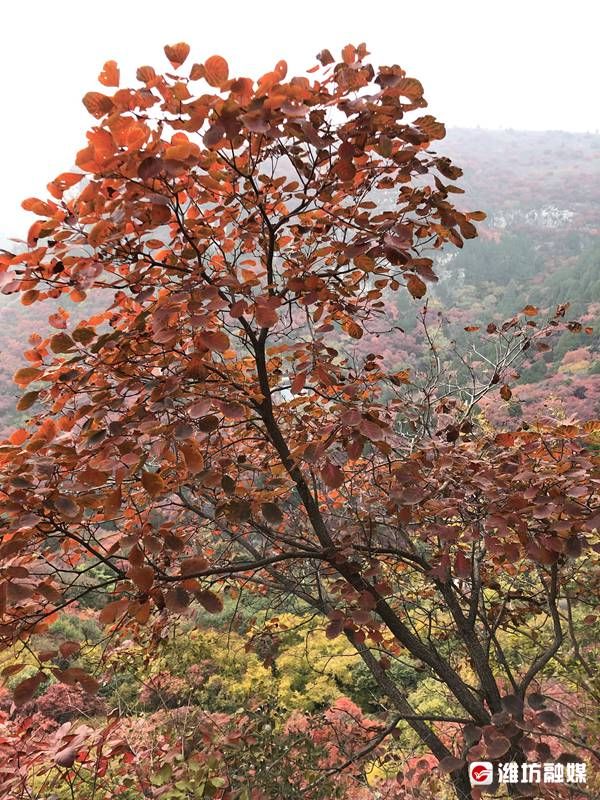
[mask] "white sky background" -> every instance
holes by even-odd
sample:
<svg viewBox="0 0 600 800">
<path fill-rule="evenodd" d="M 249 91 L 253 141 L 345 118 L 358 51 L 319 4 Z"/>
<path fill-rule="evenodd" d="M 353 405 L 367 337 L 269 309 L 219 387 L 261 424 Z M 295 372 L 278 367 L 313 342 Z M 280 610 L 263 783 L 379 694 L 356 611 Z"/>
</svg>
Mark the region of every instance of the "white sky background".
<svg viewBox="0 0 600 800">
<path fill-rule="evenodd" d="M 597 131 L 600 127 L 599 91 L 600 65 L 600 5 L 594 0 L 382 0 L 376 2 L 349 0 L 161 0 L 57 0 L 4 0 L 0 5 L 0 96 L 2 120 L 0 128 L 0 240 L 25 234 L 35 216 L 19 209 L 21 200 L 29 196 L 46 197 L 45 184 L 73 165 L 75 152 L 85 145 L 85 131 L 95 123 L 80 101 L 87 90 L 106 91 L 95 80 L 105 60 L 116 59 L 121 70 L 121 86 L 135 85 L 135 67 L 147 63 L 159 69 L 171 69 L 162 50 L 163 45 L 186 40 L 193 49 L 182 71 L 216 53 L 229 61 L 231 76 L 259 77 L 283 57 L 294 75 L 315 64 L 315 54 L 327 46 L 337 57 L 343 44 L 366 42 L 374 65 L 397 63 L 424 84 L 430 112 L 450 126 L 544 130 Z"/>
</svg>

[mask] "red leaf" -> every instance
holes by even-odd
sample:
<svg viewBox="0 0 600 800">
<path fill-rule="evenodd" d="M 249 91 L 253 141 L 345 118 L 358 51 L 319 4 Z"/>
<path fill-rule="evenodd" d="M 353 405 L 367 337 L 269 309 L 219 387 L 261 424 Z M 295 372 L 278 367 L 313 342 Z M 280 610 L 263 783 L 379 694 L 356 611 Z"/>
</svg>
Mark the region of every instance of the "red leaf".
<svg viewBox="0 0 600 800">
<path fill-rule="evenodd" d="M 40 671 L 37 674 L 20 682 L 13 691 L 13 701 L 15 706 L 19 707 L 31 700 L 39 687 L 46 679 L 46 675 Z"/>
<path fill-rule="evenodd" d="M 334 168 L 336 173 L 343 182 L 352 181 L 356 174 L 356 169 L 354 165 L 351 160 L 338 160 Z"/>
<path fill-rule="evenodd" d="M 500 433 L 495 436 L 495 443 L 502 447 L 509 447 L 515 445 L 516 437 L 514 433 L 506 432 L 504 433 Z"/>
<path fill-rule="evenodd" d="M 181 613 L 185 611 L 189 605 L 190 601 L 189 594 L 181 587 L 175 587 L 168 591 L 165 597 L 165 603 L 167 608 L 174 613 Z"/>
<path fill-rule="evenodd" d="M 317 58 L 323 66 L 327 66 L 329 64 L 334 63 L 335 59 L 333 57 L 331 53 L 328 49 L 323 49 L 317 56 Z"/>
<path fill-rule="evenodd" d="M 363 419 L 359 426 L 359 430 L 371 441 L 381 441 L 384 437 L 384 432 L 380 426 L 376 423 L 367 419 Z"/>
<path fill-rule="evenodd" d="M 261 505 L 261 512 L 266 521 L 272 524 L 277 525 L 283 521 L 283 515 L 277 504 L 270 502 L 266 502 Z"/>
<path fill-rule="evenodd" d="M 325 630 L 326 638 L 329 639 L 333 639 L 340 635 L 343 627 L 343 622 L 340 618 L 339 620 L 334 620 L 328 624 Z"/>
<path fill-rule="evenodd" d="M 77 747 L 68 746 L 59 751 L 55 756 L 54 760 L 56 765 L 64 767 L 71 767 L 74 763 L 76 759 L 78 751 Z"/>
<path fill-rule="evenodd" d="M 218 613 L 222 611 L 223 607 L 223 603 L 220 597 L 211 591 L 209 590 L 203 590 L 195 594 L 198 600 L 209 613 Z"/>
<path fill-rule="evenodd" d="M 337 489 L 344 483 L 345 477 L 343 471 L 337 466 L 328 461 L 321 471 L 321 475 L 326 485 L 333 489 Z"/>
<path fill-rule="evenodd" d="M 510 740 L 503 736 L 496 736 L 487 746 L 488 756 L 493 759 L 499 758 L 508 752 L 511 746 Z"/>
<path fill-rule="evenodd" d="M 456 576 L 460 578 L 465 579 L 469 578 L 471 574 L 471 564 L 470 560 L 466 558 L 462 551 L 459 551 L 456 556 L 455 561 L 455 569 L 454 569 Z"/>
<path fill-rule="evenodd" d="M 278 316 L 276 310 L 269 305 L 257 304 L 255 309 L 256 321 L 263 328 L 269 328 L 274 326 L 278 321 Z"/>
<path fill-rule="evenodd" d="M 457 758 L 453 756 L 448 756 L 439 761 L 439 768 L 442 773 L 450 773 L 460 769 L 465 765 L 465 760 Z"/>
<path fill-rule="evenodd" d="M 346 426 L 350 427 L 354 427 L 358 426 L 361 422 L 362 418 L 360 413 L 357 408 L 350 408 L 341 415 L 341 422 Z"/>
<path fill-rule="evenodd" d="M 65 641 L 59 645 L 59 650 L 61 655 L 65 658 L 67 658 L 80 652 L 81 647 L 80 643 L 75 641 Z"/>
<path fill-rule="evenodd" d="M 560 727 L 562 724 L 562 720 L 558 714 L 551 710 L 543 710 L 536 715 L 536 720 L 538 723 L 551 728 Z"/>
<path fill-rule="evenodd" d="M 152 587 L 154 580 L 154 570 L 149 566 L 142 566 L 138 567 L 135 567 L 129 571 L 128 576 L 140 591 L 146 593 Z"/>
<path fill-rule="evenodd" d="M 54 506 L 61 516 L 70 519 L 77 517 L 81 510 L 79 506 L 72 498 L 65 496 L 60 496 L 54 499 L 53 504 Z"/>
<path fill-rule="evenodd" d="M 25 668 L 26 664 L 14 664 L 4 668 L 1 673 L 3 678 L 7 678 L 13 675 L 17 674 Z M 41 661 L 41 654 L 37 654 L 39 655 Z M 53 652 L 56 653 L 56 651 Z"/>
<path fill-rule="evenodd" d="M 220 352 L 224 352 L 230 348 L 230 341 L 227 335 L 221 331 L 203 331 L 197 335 L 197 339 L 200 346 L 206 347 L 208 350 Z"/>
<path fill-rule="evenodd" d="M 307 377 L 308 372 L 300 372 L 295 375 L 292 381 L 291 386 L 291 390 L 293 394 L 299 394 L 303 389 L 305 385 Z"/>
<path fill-rule="evenodd" d="M 212 401 L 208 399 L 203 399 L 192 405 L 188 408 L 188 414 L 191 419 L 195 420 L 205 416 L 212 407 Z"/>
</svg>

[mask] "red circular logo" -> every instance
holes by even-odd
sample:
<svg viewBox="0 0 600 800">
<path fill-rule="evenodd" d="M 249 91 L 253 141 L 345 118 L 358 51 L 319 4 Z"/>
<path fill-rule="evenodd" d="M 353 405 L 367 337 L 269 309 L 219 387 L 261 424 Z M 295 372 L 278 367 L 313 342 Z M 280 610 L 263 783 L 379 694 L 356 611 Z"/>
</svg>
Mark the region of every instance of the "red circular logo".
<svg viewBox="0 0 600 800">
<path fill-rule="evenodd" d="M 490 762 L 474 762 L 469 765 L 469 775 L 472 785 L 490 785 L 493 780 L 493 764 Z"/>
</svg>

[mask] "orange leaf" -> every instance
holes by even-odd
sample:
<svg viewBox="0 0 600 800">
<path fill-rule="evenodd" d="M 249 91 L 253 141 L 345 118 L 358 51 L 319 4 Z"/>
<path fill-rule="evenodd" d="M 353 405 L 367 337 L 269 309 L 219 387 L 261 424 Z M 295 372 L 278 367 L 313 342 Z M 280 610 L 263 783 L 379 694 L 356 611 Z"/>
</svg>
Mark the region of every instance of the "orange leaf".
<svg viewBox="0 0 600 800">
<path fill-rule="evenodd" d="M 149 566 L 141 566 L 130 569 L 128 576 L 140 591 L 145 593 L 152 587 L 154 580 L 154 570 Z"/>
<path fill-rule="evenodd" d="M 498 433 L 495 437 L 495 443 L 502 447 L 506 447 L 513 446 L 516 439 L 515 434 L 508 432 Z"/>
<path fill-rule="evenodd" d="M 27 440 L 28 436 L 28 432 L 23 429 L 19 429 L 14 431 L 9 438 L 9 440 L 12 444 L 16 446 L 20 445 Z"/>
<path fill-rule="evenodd" d="M 356 53 L 356 48 L 351 44 L 347 44 L 342 50 L 342 58 L 345 64 L 350 65 L 355 61 Z"/>
<path fill-rule="evenodd" d="M 156 73 L 153 67 L 149 66 L 142 66 L 137 69 L 136 73 L 136 77 L 138 81 L 145 83 L 149 83 L 156 77 Z"/>
<path fill-rule="evenodd" d="M 108 493 L 104 496 L 103 511 L 104 515 L 109 518 L 116 514 L 119 511 L 122 500 L 122 493 L 120 487 L 119 487 Z"/>
<path fill-rule="evenodd" d="M 98 77 L 99 82 L 103 85 L 109 87 L 117 87 L 119 84 L 120 73 L 117 64 L 114 60 L 110 60 L 105 63 L 101 72 Z"/>
<path fill-rule="evenodd" d="M 182 142 L 170 146 L 166 149 L 165 156 L 168 159 L 179 161 L 185 161 L 190 158 L 197 158 L 200 154 L 200 150 L 198 146 L 191 142 Z"/>
<path fill-rule="evenodd" d="M 374 261 L 369 255 L 363 254 L 364 255 L 359 255 L 354 258 L 354 262 L 356 266 L 362 269 L 367 272 L 371 272 L 376 266 Z"/>
<path fill-rule="evenodd" d="M 27 306 L 33 304 L 39 296 L 39 291 L 31 289 L 25 292 L 21 297 L 21 304 Z"/>
<path fill-rule="evenodd" d="M 146 624 L 150 616 L 151 608 L 151 604 L 147 601 L 140 604 L 138 608 L 135 611 L 134 616 L 137 622 L 141 624 Z"/>
<path fill-rule="evenodd" d="M 187 43 L 181 42 L 173 45 L 167 45 L 164 47 L 164 51 L 168 59 L 174 68 L 177 68 L 183 64 L 189 55 L 190 47 Z"/>
<path fill-rule="evenodd" d="M 188 576 L 200 573 L 207 569 L 209 564 L 206 558 L 199 556 L 195 556 L 182 561 L 180 568 L 181 575 Z"/>
<path fill-rule="evenodd" d="M 180 448 L 184 458 L 186 466 L 190 473 L 195 474 L 201 471 L 204 466 L 204 460 L 202 455 L 196 446 L 190 443 L 188 444 L 181 445 Z"/>
<path fill-rule="evenodd" d="M 411 274 L 407 281 L 407 287 L 410 293 L 414 298 L 419 299 L 423 297 L 426 293 L 426 285 L 417 275 Z"/>
<path fill-rule="evenodd" d="M 203 346 L 212 351 L 220 352 L 224 352 L 229 349 L 230 341 L 227 335 L 221 331 L 204 331 L 198 334 L 197 340 L 201 346 Z"/>
<path fill-rule="evenodd" d="M 112 623 L 124 613 L 129 604 L 129 600 L 126 598 L 122 598 L 112 602 L 107 605 L 100 611 L 99 618 L 100 623 L 104 625 Z"/>
<path fill-rule="evenodd" d="M 155 497 L 164 491 L 165 485 L 161 476 L 157 473 L 151 472 L 144 470 L 141 476 L 141 481 L 143 486 L 151 497 Z"/>
<path fill-rule="evenodd" d="M 41 216 L 44 215 L 50 215 L 52 212 L 52 208 L 48 204 L 37 198 L 31 197 L 22 201 L 21 206 L 24 210 L 33 212 Z"/>
<path fill-rule="evenodd" d="M 344 330 L 351 338 L 358 339 L 362 338 L 363 334 L 363 329 L 358 323 L 350 319 L 346 319 L 343 324 L 342 327 Z"/>
<path fill-rule="evenodd" d="M 204 65 L 196 63 L 194 63 L 191 69 L 189 77 L 193 81 L 201 79 L 205 76 L 205 72 Z"/>
<path fill-rule="evenodd" d="M 25 386 L 40 377 L 43 373 L 43 371 L 34 367 L 26 367 L 18 370 L 13 377 L 13 381 L 20 386 Z"/>
<path fill-rule="evenodd" d="M 16 406 L 18 411 L 23 411 L 29 409 L 36 401 L 39 395 L 39 391 L 31 391 L 23 395 L 19 400 Z"/>
<path fill-rule="evenodd" d="M 97 92 L 87 92 L 82 101 L 89 113 L 97 119 L 100 119 L 113 109 L 113 101 L 107 96 Z"/>
<path fill-rule="evenodd" d="M 77 289 L 73 289 L 69 294 L 70 299 L 74 302 L 83 302 L 87 296 L 85 292 L 81 290 Z"/>
<path fill-rule="evenodd" d="M 356 169 L 353 164 L 351 160 L 338 160 L 334 168 L 336 173 L 342 181 L 351 181 L 355 177 L 356 173 Z"/>
<path fill-rule="evenodd" d="M 125 140 L 128 151 L 133 151 L 141 148 L 146 141 L 148 134 L 148 129 L 143 123 L 135 123 L 130 125 L 126 133 Z"/>
<path fill-rule="evenodd" d="M 213 55 L 207 59 L 204 65 L 206 81 L 212 86 L 219 88 L 228 80 L 229 70 L 227 61 L 221 56 L 217 55 Z"/>
<path fill-rule="evenodd" d="M 536 307 L 532 305 L 527 305 L 522 309 L 522 313 L 526 315 L 527 316 L 535 316 L 539 313 L 539 309 Z"/>
</svg>

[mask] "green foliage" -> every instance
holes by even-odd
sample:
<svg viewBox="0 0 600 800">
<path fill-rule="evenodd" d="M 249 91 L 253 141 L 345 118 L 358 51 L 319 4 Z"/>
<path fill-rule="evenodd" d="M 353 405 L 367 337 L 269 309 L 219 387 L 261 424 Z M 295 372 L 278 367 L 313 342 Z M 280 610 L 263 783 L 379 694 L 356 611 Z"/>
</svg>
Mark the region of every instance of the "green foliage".
<svg viewBox="0 0 600 800">
<path fill-rule="evenodd" d="M 365 711 L 371 713 L 376 713 L 382 710 L 384 706 L 380 690 L 375 681 L 372 674 L 361 659 L 352 666 L 352 685 L 348 696 Z M 409 656 L 392 660 L 388 673 L 389 677 L 400 690 L 407 694 L 416 688 L 423 676 L 422 672 L 417 669 L 416 664 Z"/>
<path fill-rule="evenodd" d="M 67 640 L 72 641 L 96 643 L 100 638 L 101 634 L 101 630 L 96 620 L 81 615 L 73 614 L 64 614 L 49 627 L 48 634 L 57 641 Z"/>
</svg>

